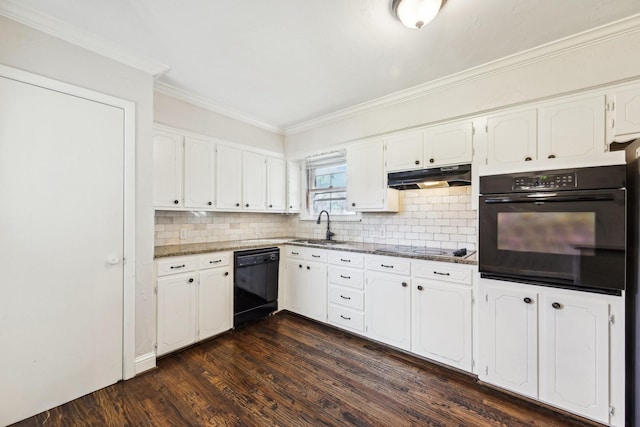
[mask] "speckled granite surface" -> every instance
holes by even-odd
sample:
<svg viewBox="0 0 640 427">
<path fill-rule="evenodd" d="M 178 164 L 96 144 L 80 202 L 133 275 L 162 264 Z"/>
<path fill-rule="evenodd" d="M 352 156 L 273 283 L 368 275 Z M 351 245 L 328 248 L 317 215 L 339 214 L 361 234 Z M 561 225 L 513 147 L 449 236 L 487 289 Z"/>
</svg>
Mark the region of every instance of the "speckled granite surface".
<svg viewBox="0 0 640 427">
<path fill-rule="evenodd" d="M 472 251 L 466 257 L 460 257 L 433 255 L 424 255 L 401 253 L 392 253 L 396 247 L 389 245 L 351 242 L 327 245 L 305 243 L 303 239 L 289 238 L 279 239 L 262 239 L 219 242 L 164 246 L 155 247 L 155 258 L 200 254 L 223 251 L 232 251 L 283 245 L 288 244 L 297 246 L 323 248 L 323 249 L 356 252 L 379 255 L 444 262 L 472 265 L 477 265 L 477 253 Z M 379 251 L 384 248 L 384 252 Z"/>
</svg>

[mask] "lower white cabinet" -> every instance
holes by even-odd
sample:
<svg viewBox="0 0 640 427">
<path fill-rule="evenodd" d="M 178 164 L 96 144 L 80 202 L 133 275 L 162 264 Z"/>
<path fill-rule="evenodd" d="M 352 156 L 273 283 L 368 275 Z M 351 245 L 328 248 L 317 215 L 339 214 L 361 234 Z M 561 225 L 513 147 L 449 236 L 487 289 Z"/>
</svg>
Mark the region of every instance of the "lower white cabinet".
<svg viewBox="0 0 640 427">
<path fill-rule="evenodd" d="M 287 288 L 286 305 L 289 310 L 318 321 L 327 322 L 327 276 L 326 251 L 312 248 L 294 247 L 287 247 L 286 272 Z"/>
<path fill-rule="evenodd" d="M 329 251 L 328 258 L 328 322 L 336 326 L 347 329 L 358 334 L 363 334 L 365 329 L 364 312 L 365 308 L 364 279 L 364 255 L 359 253 L 334 251 Z"/>
<path fill-rule="evenodd" d="M 233 288 L 232 267 L 230 263 L 231 253 L 214 253 L 201 256 L 167 258 L 156 261 L 157 323 L 157 356 L 162 355 L 231 329 L 233 318 Z"/>
<path fill-rule="evenodd" d="M 609 296 L 482 279 L 480 286 L 481 297 L 480 322 L 480 379 L 487 382 L 545 402 L 552 405 L 601 422 L 613 425 L 624 425 L 624 396 L 613 392 L 620 387 L 617 364 L 624 364 L 624 356 L 614 351 L 613 341 L 619 346 L 624 340 L 624 327 L 616 325 L 614 319 L 624 319 L 624 303 L 622 297 Z M 610 360 L 613 353 L 616 361 Z"/>
<path fill-rule="evenodd" d="M 410 350 L 411 344 L 411 300 L 410 277 L 405 275 L 385 273 L 374 271 L 366 271 L 366 294 L 365 298 L 366 332 L 368 337 L 405 350 Z M 393 265 L 393 260 L 384 261 L 384 265 Z"/>
</svg>

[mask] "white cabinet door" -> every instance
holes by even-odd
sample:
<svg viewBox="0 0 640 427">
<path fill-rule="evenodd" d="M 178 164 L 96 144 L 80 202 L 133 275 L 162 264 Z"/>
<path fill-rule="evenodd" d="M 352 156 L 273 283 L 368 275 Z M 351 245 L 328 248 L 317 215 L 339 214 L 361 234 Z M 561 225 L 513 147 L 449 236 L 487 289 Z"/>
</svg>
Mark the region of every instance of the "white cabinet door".
<svg viewBox="0 0 640 427">
<path fill-rule="evenodd" d="M 347 164 L 347 209 L 354 211 L 398 211 L 397 190 L 387 189 L 387 177 L 384 164 L 384 152 L 383 139 L 370 140 L 355 144 L 348 147 L 346 156 Z"/>
<path fill-rule="evenodd" d="M 423 146 L 424 142 L 424 130 L 405 132 L 390 136 L 384 139 L 386 154 L 386 168 L 388 172 L 397 171 L 402 171 L 416 169 L 420 169 L 425 167 L 424 162 Z"/>
<path fill-rule="evenodd" d="M 425 129 L 424 154 L 425 163 L 424 167 L 451 165 L 466 163 L 471 163 L 473 151 L 472 150 L 472 144 L 473 130 L 471 121 L 465 121 L 430 127 Z"/>
<path fill-rule="evenodd" d="M 305 292 L 305 304 L 304 315 L 310 318 L 326 323 L 327 319 L 327 265 L 325 264 L 310 262 L 306 262 L 302 280 Z"/>
<path fill-rule="evenodd" d="M 267 187 L 267 195 L 266 210 L 270 212 L 284 212 L 286 209 L 286 166 L 285 160 L 271 157 L 267 157 L 266 169 Z"/>
<path fill-rule="evenodd" d="M 365 300 L 366 334 L 371 338 L 405 350 L 409 350 L 411 343 L 411 301 L 410 278 L 406 276 L 373 272 L 368 271 L 366 275 Z"/>
<path fill-rule="evenodd" d="M 411 329 L 412 333 L 411 348 L 412 352 L 461 369 L 470 372 L 472 368 L 472 312 L 471 303 L 472 291 L 470 286 L 442 283 L 421 279 L 414 279 L 412 286 L 412 320 Z"/>
<path fill-rule="evenodd" d="M 625 89 L 615 91 L 614 129 L 615 136 L 627 135 L 631 135 L 628 139 L 622 138 L 616 138 L 620 141 L 625 141 L 630 139 L 640 133 L 640 85 L 635 85 Z"/>
<path fill-rule="evenodd" d="M 209 209 L 213 208 L 214 203 L 215 159 L 215 144 L 211 142 L 190 137 L 186 137 L 184 144 L 184 207 L 189 208 Z"/>
<path fill-rule="evenodd" d="M 578 157 L 593 154 L 604 153 L 606 140 L 605 131 L 605 96 L 597 96 L 573 101 L 565 100 L 547 104 L 539 109 L 540 119 L 539 126 L 538 159 Z"/>
<path fill-rule="evenodd" d="M 290 162 L 287 162 L 287 213 L 295 213 L 300 212 L 300 195 L 301 174 L 299 162 Z"/>
<path fill-rule="evenodd" d="M 256 153 L 245 151 L 243 154 L 243 178 L 242 182 L 243 206 L 243 210 L 260 211 L 264 211 L 266 206 L 266 156 Z"/>
<path fill-rule="evenodd" d="M 154 173 L 153 178 L 154 182 L 153 197 L 154 208 L 176 208 L 182 206 L 183 145 L 183 136 L 167 132 L 155 132 L 153 140 L 153 169 Z"/>
<path fill-rule="evenodd" d="M 196 342 L 197 310 L 197 295 L 198 291 L 197 280 L 197 274 L 193 274 L 165 277 L 157 279 L 157 355 L 161 355 Z"/>
<path fill-rule="evenodd" d="M 298 259 L 286 259 L 286 306 L 288 310 L 298 314 L 304 314 L 304 298 L 303 277 L 302 275 L 304 266 L 302 260 Z"/>
<path fill-rule="evenodd" d="M 240 210 L 242 199 L 242 151 L 235 148 L 222 145 L 218 145 L 216 153 L 216 208 L 224 210 Z"/>
<path fill-rule="evenodd" d="M 492 284 L 485 287 L 481 292 L 482 304 L 480 332 L 482 337 L 480 341 L 480 353 L 482 358 L 479 373 L 480 379 L 487 382 L 509 390 L 535 398 L 538 396 L 537 317 L 538 295 L 533 291 L 514 289 L 506 284 Z"/>
<path fill-rule="evenodd" d="M 233 282 L 232 278 L 231 267 L 215 268 L 200 271 L 198 301 L 199 308 L 198 315 L 198 339 L 202 340 L 226 331 L 233 327 Z"/>
<path fill-rule="evenodd" d="M 523 111 L 506 113 L 489 116 L 487 119 L 487 164 L 505 163 L 536 160 L 537 158 L 537 109 L 532 109 Z"/>
<path fill-rule="evenodd" d="M 609 304 L 597 295 L 587 296 L 571 296 L 549 292 L 540 297 L 540 399 L 549 403 L 600 421 L 606 424 L 609 420 Z"/>
</svg>

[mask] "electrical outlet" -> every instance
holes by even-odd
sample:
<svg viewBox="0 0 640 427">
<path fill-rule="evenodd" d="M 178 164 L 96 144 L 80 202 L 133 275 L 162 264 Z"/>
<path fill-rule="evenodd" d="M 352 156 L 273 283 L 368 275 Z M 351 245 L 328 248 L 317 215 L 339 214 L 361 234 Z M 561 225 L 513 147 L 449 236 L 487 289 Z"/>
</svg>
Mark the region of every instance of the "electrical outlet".
<svg viewBox="0 0 640 427">
<path fill-rule="evenodd" d="M 186 239 L 187 237 L 187 229 L 180 229 L 180 239 Z"/>
</svg>

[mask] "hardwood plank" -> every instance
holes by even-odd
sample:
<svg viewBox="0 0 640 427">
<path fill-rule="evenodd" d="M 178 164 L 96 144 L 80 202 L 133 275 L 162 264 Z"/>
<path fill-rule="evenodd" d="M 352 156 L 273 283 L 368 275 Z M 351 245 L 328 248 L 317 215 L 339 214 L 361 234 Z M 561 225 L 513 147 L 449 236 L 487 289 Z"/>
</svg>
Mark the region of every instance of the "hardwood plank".
<svg viewBox="0 0 640 427">
<path fill-rule="evenodd" d="M 410 426 L 596 426 L 600 424 L 549 409 L 531 402 L 477 383 L 473 377 L 287 312 L 283 312 L 158 360 L 158 369 L 106 388 L 18 423 L 15 427 L 36 426 L 279 426 Z"/>
</svg>

